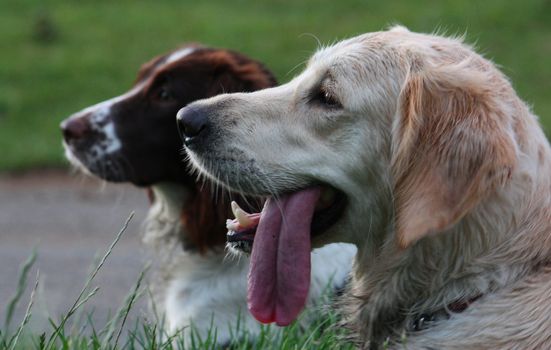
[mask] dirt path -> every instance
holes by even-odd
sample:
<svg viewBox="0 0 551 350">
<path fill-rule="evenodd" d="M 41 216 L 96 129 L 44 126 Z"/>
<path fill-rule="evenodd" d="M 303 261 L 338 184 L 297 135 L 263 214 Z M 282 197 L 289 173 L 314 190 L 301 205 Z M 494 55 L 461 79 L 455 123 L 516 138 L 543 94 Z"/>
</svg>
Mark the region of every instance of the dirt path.
<svg viewBox="0 0 551 350">
<path fill-rule="evenodd" d="M 86 311 L 94 310 L 93 319 L 102 326 L 110 313 L 121 305 L 126 295 L 133 287 L 146 259 L 145 251 L 140 242 L 140 226 L 147 210 L 147 198 L 144 191 L 128 185 L 107 185 L 78 175 L 72 176 L 62 171 L 48 171 L 18 176 L 0 175 L 0 328 L 3 327 L 7 304 L 16 289 L 17 279 L 21 263 L 25 261 L 35 246 L 38 256 L 35 267 L 30 276 L 29 284 L 33 284 L 37 267 L 40 271 L 40 283 L 38 296 L 32 319 L 32 326 L 37 329 L 48 327 L 47 316 L 56 319 L 70 307 L 84 283 L 94 259 L 105 252 L 131 211 L 135 211 L 135 218 L 92 285 L 100 287 L 100 291 L 87 306 Z M 21 306 L 17 309 L 15 321 L 20 321 L 28 300 L 28 291 Z M 146 312 L 145 302 L 141 302 L 133 314 Z"/>
</svg>

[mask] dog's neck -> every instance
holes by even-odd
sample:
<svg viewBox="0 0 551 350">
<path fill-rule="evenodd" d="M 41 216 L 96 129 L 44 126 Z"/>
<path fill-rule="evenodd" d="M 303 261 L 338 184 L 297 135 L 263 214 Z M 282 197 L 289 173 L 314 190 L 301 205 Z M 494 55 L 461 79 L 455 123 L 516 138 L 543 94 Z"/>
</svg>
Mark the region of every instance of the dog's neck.
<svg viewBox="0 0 551 350">
<path fill-rule="evenodd" d="M 190 191 L 184 186 L 173 183 L 161 183 L 155 185 L 150 188 L 150 194 L 151 206 L 144 224 L 144 232 L 143 241 L 148 245 L 156 246 L 160 244 L 164 241 L 176 241 L 182 229 L 180 217 L 184 204 L 190 196 Z"/>
<path fill-rule="evenodd" d="M 224 249 L 224 245 L 215 245 L 202 252 L 188 235 L 186 223 L 183 219 L 187 214 L 188 206 L 196 204 L 196 193 L 184 186 L 172 183 L 162 183 L 151 187 L 152 204 L 145 222 L 144 242 L 153 249 L 155 255 L 153 261 L 154 265 L 151 288 L 155 309 L 166 318 L 166 331 L 170 334 L 182 331 L 186 332 L 184 338 L 187 342 L 191 330 L 190 325 L 197 327 L 198 336 L 202 339 L 207 338 L 207 331 L 214 327 L 218 332 L 218 339 L 226 340 L 230 338 L 228 321 L 239 314 L 243 316 L 242 322 L 248 330 L 257 327 L 252 318 L 246 314 L 246 279 L 248 267 L 248 259 L 244 258 L 232 260 L 227 258 Z M 204 210 L 213 210 L 210 200 L 200 209 Z M 205 213 L 194 211 L 189 214 L 200 216 Z M 215 231 L 224 238 L 223 232 Z M 215 313 L 219 318 L 211 318 Z M 210 195 L 204 194 L 210 199 Z"/>
<path fill-rule="evenodd" d="M 534 231 L 530 221 L 543 222 L 542 217 L 551 220 L 549 212 L 535 212 L 525 215 L 522 223 L 514 224 L 518 218 L 513 211 L 508 213 L 510 219 L 500 218 L 509 224 L 510 228 L 501 227 L 504 231 L 478 231 L 488 221 L 472 217 L 467 218 L 455 228 L 441 236 L 430 237 L 421 241 L 404 253 L 385 247 L 380 255 L 372 260 L 374 268 L 367 267 L 366 275 L 355 274 L 348 306 L 344 304 L 345 314 L 352 315 L 352 327 L 357 330 L 363 339 L 382 343 L 399 329 L 406 333 L 429 328 L 436 322 L 445 322 L 452 314 L 462 312 L 453 310 L 450 305 L 463 304 L 476 309 L 477 302 L 530 275 L 539 272 L 540 267 L 549 266 L 551 254 L 548 244 L 541 244 L 551 236 L 551 226 L 541 227 Z M 388 251 L 393 250 L 395 255 L 389 258 Z M 492 215 L 487 209 L 480 214 Z M 360 259 L 356 266 L 364 266 Z M 526 249 L 530 241 L 534 245 Z"/>
<path fill-rule="evenodd" d="M 151 187 L 153 193 L 152 206 L 150 210 L 150 215 L 153 215 L 157 217 L 172 221 L 178 221 L 184 205 L 189 198 L 190 194 L 190 190 L 185 186 L 174 183 L 165 182 L 167 183 L 163 183 L 157 184 Z"/>
<path fill-rule="evenodd" d="M 216 210 L 214 204 L 211 205 L 210 193 L 201 193 L 199 189 L 191 189 L 186 186 L 175 183 L 166 182 L 157 184 L 151 187 L 152 203 L 146 219 L 143 239 L 146 244 L 154 247 L 172 245 L 176 245 L 185 252 L 189 254 L 203 254 L 208 251 L 223 254 L 224 243 L 223 234 L 219 232 L 220 238 L 215 237 L 209 240 L 197 242 L 195 230 L 200 225 L 199 221 L 203 218 Z M 212 231 L 221 226 L 214 223 L 209 223 Z M 213 235 L 218 232 L 210 232 L 205 228 L 204 235 Z M 197 201 L 206 202 L 203 206 L 197 204 Z"/>
<path fill-rule="evenodd" d="M 539 271 L 539 267 L 548 266 L 551 260 L 551 174 L 551 150 L 548 143 L 535 127 L 529 134 L 539 138 L 538 142 L 531 142 L 535 147 L 519 150 L 526 156 L 520 157 L 518 166 L 508 184 L 482 202 L 451 229 L 433 236 L 426 237 L 402 251 L 397 245 L 392 223 L 380 228 L 385 238 L 376 249 L 364 245 L 359 247 L 353 286 L 353 300 L 345 307 L 351 316 L 351 324 L 366 338 L 381 343 L 398 328 L 410 331 L 420 316 L 448 309 L 450 305 L 458 301 L 476 300 L 471 307 L 476 307 L 478 296 L 484 297 Z M 375 238 L 370 243 L 377 243 Z"/>
</svg>

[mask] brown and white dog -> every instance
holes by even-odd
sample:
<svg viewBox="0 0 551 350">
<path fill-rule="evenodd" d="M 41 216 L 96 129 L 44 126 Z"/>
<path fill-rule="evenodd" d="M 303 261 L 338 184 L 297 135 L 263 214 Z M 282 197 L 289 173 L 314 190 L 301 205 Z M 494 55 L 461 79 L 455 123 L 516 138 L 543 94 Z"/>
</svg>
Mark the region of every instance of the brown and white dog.
<svg viewBox="0 0 551 350">
<path fill-rule="evenodd" d="M 145 241 L 156 248 L 155 262 L 159 268 L 153 286 L 156 307 L 165 315 L 169 334 L 186 328 L 185 341 L 189 340 L 190 326 L 193 325 L 199 338 L 205 338 L 212 325 L 216 330 L 218 344 L 230 342 L 232 332 L 238 335 L 237 324 L 252 339 L 260 330 L 260 326 L 246 311 L 246 276 L 248 269 L 248 258 L 233 261 L 225 258 L 225 224 L 231 196 L 220 197 L 216 201 L 209 185 L 196 182 L 196 177 L 188 173 L 189 164 L 185 160 L 175 121 L 176 111 L 192 101 L 225 92 L 252 91 L 276 85 L 275 77 L 261 64 L 236 52 L 193 45 L 153 59 L 142 67 L 133 88 L 123 95 L 84 109 L 61 123 L 67 159 L 84 171 L 108 181 L 127 182 L 150 188 L 153 202 L 145 226 Z M 355 248 L 336 245 L 312 252 L 312 257 L 318 264 L 311 277 L 310 299 L 314 304 L 328 285 L 342 286 L 350 268 Z M 234 200 L 246 205 L 243 198 L 235 196 Z"/>
<path fill-rule="evenodd" d="M 256 230 L 252 252 L 249 285 L 249 308 L 258 320 L 288 323 L 278 287 L 285 286 L 294 300 L 286 303 L 303 304 L 311 244 L 318 247 L 328 242 L 352 242 L 358 247 L 349 299 L 343 304 L 345 323 L 355 331 L 360 347 L 398 349 L 551 349 L 551 148 L 535 117 L 513 89 L 507 78 L 488 60 L 477 54 L 460 39 L 414 33 L 398 26 L 392 30 L 365 34 L 319 50 L 310 60 L 305 71 L 286 85 L 247 94 L 229 94 L 191 104 L 177 114 L 189 155 L 196 166 L 217 181 L 249 195 L 271 196 L 260 215 L 250 214 L 248 223 L 232 226 L 236 230 Z M 286 274 L 297 263 L 304 264 L 290 277 Z M 334 199 L 319 208 L 321 197 Z"/>
</svg>

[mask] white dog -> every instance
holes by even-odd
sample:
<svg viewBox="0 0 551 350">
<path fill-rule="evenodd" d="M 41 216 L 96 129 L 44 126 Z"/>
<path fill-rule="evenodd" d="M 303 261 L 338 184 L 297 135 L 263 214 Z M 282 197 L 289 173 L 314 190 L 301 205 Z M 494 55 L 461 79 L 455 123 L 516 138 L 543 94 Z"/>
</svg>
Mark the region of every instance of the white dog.
<svg viewBox="0 0 551 350">
<path fill-rule="evenodd" d="M 308 273 L 310 245 L 319 246 L 329 242 L 353 242 L 358 248 L 349 300 L 343 304 L 345 321 L 363 347 L 430 349 L 551 349 L 551 149 L 535 117 L 516 94 L 507 79 L 496 67 L 458 39 L 413 33 L 399 26 L 389 31 L 365 34 L 320 50 L 312 57 L 305 71 L 286 85 L 256 92 L 224 95 L 192 104 L 179 112 L 178 118 L 192 162 L 209 176 L 244 194 L 271 196 L 260 215 L 250 214 L 249 221 L 230 226 L 238 231 L 256 229 L 249 280 L 249 309 L 258 320 L 287 324 L 304 301 Z"/>
</svg>

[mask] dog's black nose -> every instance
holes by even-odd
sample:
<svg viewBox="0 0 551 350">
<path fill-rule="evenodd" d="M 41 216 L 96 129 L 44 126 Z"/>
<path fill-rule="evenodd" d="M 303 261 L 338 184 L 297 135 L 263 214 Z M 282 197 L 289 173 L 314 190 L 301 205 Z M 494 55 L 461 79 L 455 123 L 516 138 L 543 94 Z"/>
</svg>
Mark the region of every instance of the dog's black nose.
<svg viewBox="0 0 551 350">
<path fill-rule="evenodd" d="M 188 106 L 181 109 L 177 114 L 177 124 L 179 132 L 184 141 L 185 144 L 188 145 L 207 128 L 208 118 L 206 113 L 202 109 L 195 106 Z"/>
<path fill-rule="evenodd" d="M 75 140 L 84 138 L 91 130 L 90 124 L 87 119 L 80 117 L 75 118 L 69 118 L 63 121 L 60 125 L 62 132 L 64 138 L 67 143 L 71 140 Z"/>
</svg>

